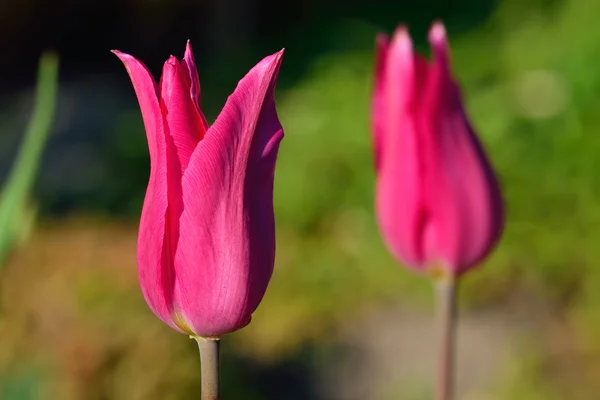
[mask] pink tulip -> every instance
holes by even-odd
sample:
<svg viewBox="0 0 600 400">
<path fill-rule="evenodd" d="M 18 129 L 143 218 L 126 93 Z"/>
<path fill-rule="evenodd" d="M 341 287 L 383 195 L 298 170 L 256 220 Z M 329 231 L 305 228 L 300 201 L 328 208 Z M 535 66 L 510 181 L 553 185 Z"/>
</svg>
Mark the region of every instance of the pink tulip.
<svg viewBox="0 0 600 400">
<path fill-rule="evenodd" d="M 378 36 L 375 84 L 372 113 L 376 169 L 377 173 L 376 204 L 378 222 L 385 242 L 395 257 L 413 269 L 436 274 L 440 273 L 457 276 L 471 268 L 487 255 L 500 237 L 503 225 L 503 206 L 498 183 L 466 116 L 459 89 L 451 73 L 448 47 L 445 30 L 441 23 L 435 23 L 428 34 L 434 58 L 430 63 L 422 56 L 414 52 L 406 27 L 399 27 L 390 42 L 386 36 Z"/>
<path fill-rule="evenodd" d="M 124 64 L 131 78 L 141 109 L 147 137 L 151 161 L 150 176 L 140 222 L 137 258 L 140 284 L 145 300 L 153 312 L 168 325 L 179 332 L 201 337 L 217 337 L 245 327 L 262 299 L 273 271 L 275 252 L 275 233 L 273 203 L 273 184 L 276 159 L 283 131 L 275 109 L 274 90 L 284 50 L 263 59 L 241 80 L 213 125 L 209 127 L 200 107 L 200 85 L 190 43 L 181 62 L 171 55 L 164 65 L 161 80 L 158 86 L 144 64 L 128 54 L 114 51 Z"/>
</svg>

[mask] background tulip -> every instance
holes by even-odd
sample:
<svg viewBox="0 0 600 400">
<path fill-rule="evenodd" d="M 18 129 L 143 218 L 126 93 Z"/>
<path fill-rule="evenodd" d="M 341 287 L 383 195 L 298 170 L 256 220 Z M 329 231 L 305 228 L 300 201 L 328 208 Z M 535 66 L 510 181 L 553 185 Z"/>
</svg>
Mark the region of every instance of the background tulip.
<svg viewBox="0 0 600 400">
<path fill-rule="evenodd" d="M 203 370 L 203 398 L 218 399 L 218 337 L 244 327 L 250 322 L 251 315 L 260 303 L 272 274 L 275 254 L 275 232 L 273 208 L 273 183 L 276 158 L 283 131 L 275 110 L 274 89 L 284 50 L 262 60 L 241 80 L 213 125 L 209 127 L 200 108 L 200 86 L 190 43 L 181 62 L 172 56 L 165 63 L 159 87 L 142 63 L 129 55 L 115 51 L 129 72 L 141 107 L 151 158 L 151 171 L 140 223 L 138 246 L 138 269 L 141 288 L 148 305 L 157 316 L 174 329 L 197 338 L 201 351 Z"/>
<path fill-rule="evenodd" d="M 439 320 L 439 352 L 437 394 L 437 400 L 450 400 L 453 394 L 453 367 L 456 288 L 455 278 L 474 266 L 490 252 L 500 235 L 503 223 L 502 201 L 496 178 L 472 129 L 465 113 L 458 87 L 451 74 L 448 48 L 444 26 L 440 23 L 434 23 L 429 33 L 433 56 L 431 64 L 413 50 L 411 40 L 406 27 L 399 27 L 391 41 L 383 35 L 377 38 L 376 74 L 372 109 L 375 159 L 377 174 L 376 208 L 379 225 L 386 244 L 397 259 L 414 269 L 432 274 L 436 279 Z"/>
<path fill-rule="evenodd" d="M 377 195 L 376 204 L 378 221 L 385 242 L 394 255 L 408 266 L 421 271 L 443 269 L 446 274 L 459 275 L 475 265 L 492 249 L 500 235 L 503 222 L 502 201 L 495 176 L 465 114 L 458 87 L 451 75 L 444 26 L 438 22 L 431 29 L 429 37 L 433 52 L 433 59 L 430 64 L 412 49 L 412 43 L 406 28 L 400 26 L 390 44 L 386 36 L 380 36 L 377 41 L 378 48 L 373 109 L 374 141 L 377 172 Z"/>
</svg>

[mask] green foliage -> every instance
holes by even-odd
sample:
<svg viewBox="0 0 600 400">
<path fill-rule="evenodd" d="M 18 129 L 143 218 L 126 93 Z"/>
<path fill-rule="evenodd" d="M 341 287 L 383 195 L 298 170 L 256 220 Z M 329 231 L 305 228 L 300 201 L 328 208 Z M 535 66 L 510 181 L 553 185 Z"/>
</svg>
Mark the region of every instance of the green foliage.
<svg viewBox="0 0 600 400">
<path fill-rule="evenodd" d="M 58 85 L 58 54 L 49 52 L 42 55 L 40 60 L 38 78 L 35 100 L 35 109 L 28 126 L 15 163 L 3 188 L 0 199 L 0 269 L 9 253 L 17 242 L 27 236 L 32 226 L 35 213 L 35 209 L 29 201 L 28 197 L 33 185 L 39 166 L 42 154 L 49 135 L 54 114 Z"/>
</svg>

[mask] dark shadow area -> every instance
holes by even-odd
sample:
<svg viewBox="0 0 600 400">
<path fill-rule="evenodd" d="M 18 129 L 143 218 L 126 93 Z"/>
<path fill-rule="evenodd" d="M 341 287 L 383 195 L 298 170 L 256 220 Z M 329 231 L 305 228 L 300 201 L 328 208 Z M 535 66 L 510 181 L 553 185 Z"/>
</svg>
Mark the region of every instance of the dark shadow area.
<svg viewBox="0 0 600 400">
<path fill-rule="evenodd" d="M 224 354 L 222 375 L 224 392 L 223 396 L 227 398 L 242 398 L 250 400 L 268 399 L 305 400 L 309 399 L 318 400 L 327 400 L 318 389 L 318 361 L 324 350 L 310 343 L 299 346 L 291 353 L 280 359 L 267 363 L 261 363 L 251 358 L 240 357 L 226 350 L 226 344 L 224 343 L 225 350 Z M 190 392 L 191 397 L 194 392 Z"/>
</svg>

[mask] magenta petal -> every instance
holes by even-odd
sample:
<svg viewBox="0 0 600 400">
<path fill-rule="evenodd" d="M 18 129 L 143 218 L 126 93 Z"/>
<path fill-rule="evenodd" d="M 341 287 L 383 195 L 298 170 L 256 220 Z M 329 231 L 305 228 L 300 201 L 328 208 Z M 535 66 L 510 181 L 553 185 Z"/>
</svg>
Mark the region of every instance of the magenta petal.
<svg viewBox="0 0 600 400">
<path fill-rule="evenodd" d="M 192 99 L 201 118 L 205 130 L 208 130 L 209 126 L 204 115 L 203 115 L 201 107 L 201 89 L 196 64 L 194 58 L 191 44 L 189 40 L 188 40 L 183 60 L 181 64 L 184 71 L 187 75 L 190 82 L 190 96 Z"/>
<path fill-rule="evenodd" d="M 167 187 L 167 147 L 165 141 L 165 129 L 157 94 L 156 83 L 147 69 L 142 63 L 133 57 L 118 51 L 113 51 L 124 64 L 130 76 L 140 105 L 146 131 L 151 161 L 151 167 L 150 176 L 143 207 L 139 229 L 137 258 L 139 279 L 143 295 L 151 310 L 162 320 L 174 329 L 179 330 L 172 321 L 171 316 L 173 277 L 169 253 L 165 239 L 166 216 L 168 204 Z"/>
<path fill-rule="evenodd" d="M 396 32 L 388 49 L 385 68 L 385 86 L 376 91 L 375 96 L 380 98 L 379 107 L 373 115 L 378 119 L 375 123 L 379 126 L 382 146 L 380 156 L 377 184 L 376 208 L 378 221 L 385 243 L 393 254 L 409 266 L 416 268 L 422 267 L 424 253 L 420 239 L 426 226 L 426 216 L 422 197 L 421 166 L 419 155 L 419 138 L 413 118 L 415 102 L 420 89 L 418 77 L 426 73 L 427 66 L 415 58 L 410 38 L 405 28 L 401 27 Z"/>
<path fill-rule="evenodd" d="M 171 56 L 164 65 L 161 81 L 160 94 L 162 111 L 168 127 L 168 133 L 172 139 L 177 150 L 180 168 L 180 177 L 187 167 L 191 156 L 198 142 L 204 137 L 205 129 L 201 118 L 197 111 L 196 107 L 189 95 L 190 87 L 186 77 L 178 61 L 175 57 Z"/>
<path fill-rule="evenodd" d="M 383 109 L 386 107 L 385 98 L 385 82 L 387 54 L 389 46 L 389 38 L 385 35 L 379 34 L 376 39 L 375 73 L 374 82 L 374 92 L 371 112 L 373 124 L 372 130 L 373 134 L 374 160 L 376 169 L 378 169 L 383 137 L 385 133 L 385 118 L 386 110 Z"/>
<path fill-rule="evenodd" d="M 168 200 L 169 204 L 166 231 L 168 239 L 169 256 L 172 264 L 178 244 L 179 236 L 179 220 L 183 207 L 181 181 L 184 172 L 187 167 L 192 154 L 198 143 L 205 135 L 204 125 L 190 96 L 190 84 L 179 62 L 175 57 L 171 56 L 164 65 L 160 85 L 161 109 L 166 125 L 165 134 L 166 146 L 169 151 L 167 161 L 168 183 Z"/>
<path fill-rule="evenodd" d="M 241 80 L 214 124 L 197 147 L 184 174 L 182 183 L 184 209 L 181 216 L 180 237 L 175 261 L 179 293 L 177 308 L 183 311 L 186 321 L 197 335 L 206 337 L 217 336 L 237 330 L 247 324 L 263 296 L 273 270 L 275 243 L 273 204 L 273 183 L 275 162 L 283 131 L 275 110 L 274 89 L 283 54 L 282 51 L 262 60 Z"/>
<path fill-rule="evenodd" d="M 439 21 L 432 26 L 429 36 L 434 56 L 431 65 L 413 51 L 410 38 L 404 26 L 398 29 L 387 49 L 382 66 L 378 59 L 377 74 L 373 103 L 373 128 L 375 132 L 375 149 L 378 154 L 376 203 L 378 222 L 385 242 L 395 256 L 412 268 L 423 270 L 444 268 L 447 274 L 458 275 L 472 267 L 488 254 L 499 238 L 503 227 L 503 204 L 498 183 L 482 148 L 467 119 L 458 87 L 451 75 L 448 47 L 444 27 Z"/>
<path fill-rule="evenodd" d="M 436 255 L 454 274 L 461 274 L 481 260 L 495 244 L 501 233 L 503 222 L 502 200 L 496 178 L 479 142 L 468 121 L 463 108 L 459 90 L 451 75 L 444 26 L 438 23 L 431 28 L 430 39 L 434 55 L 434 59 L 423 100 L 423 109 L 419 123 L 422 130 L 422 134 L 428 141 L 424 154 L 427 171 L 427 199 L 432 226 L 435 231 L 434 244 Z"/>
</svg>

